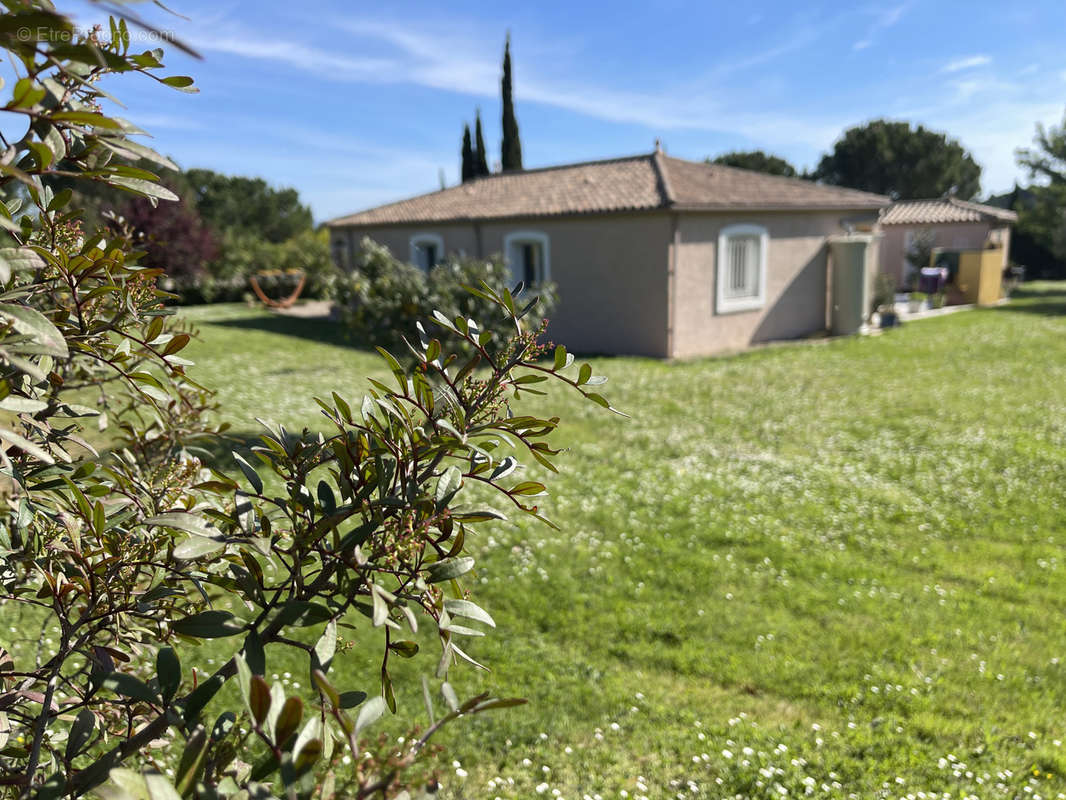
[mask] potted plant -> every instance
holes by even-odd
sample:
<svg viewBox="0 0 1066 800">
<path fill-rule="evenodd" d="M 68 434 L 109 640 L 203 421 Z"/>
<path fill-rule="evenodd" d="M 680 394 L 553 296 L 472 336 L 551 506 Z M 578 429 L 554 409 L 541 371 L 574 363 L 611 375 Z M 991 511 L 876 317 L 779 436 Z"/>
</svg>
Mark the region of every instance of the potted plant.
<svg viewBox="0 0 1066 800">
<path fill-rule="evenodd" d="M 946 292 L 943 290 L 930 295 L 930 307 L 936 309 L 942 308 L 945 304 L 946 296 Z"/>
<path fill-rule="evenodd" d="M 895 309 L 896 284 L 893 277 L 885 273 L 880 273 L 875 280 L 873 298 L 873 311 L 880 314 L 880 328 L 886 328 L 896 327 L 900 322 Z"/>
<path fill-rule="evenodd" d="M 911 291 L 908 296 L 908 309 L 910 313 L 917 313 L 923 310 L 924 304 L 927 299 L 926 293 L 918 291 Z"/>
</svg>

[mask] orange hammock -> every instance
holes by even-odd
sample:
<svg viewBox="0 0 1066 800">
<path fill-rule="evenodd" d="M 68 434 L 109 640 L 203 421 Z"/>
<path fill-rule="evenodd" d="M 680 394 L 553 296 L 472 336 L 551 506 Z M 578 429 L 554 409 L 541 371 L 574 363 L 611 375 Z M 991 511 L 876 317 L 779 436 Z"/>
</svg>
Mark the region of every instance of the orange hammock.
<svg viewBox="0 0 1066 800">
<path fill-rule="evenodd" d="M 301 274 L 298 284 L 289 296 L 278 300 L 274 300 L 266 296 L 254 275 L 249 277 L 250 284 L 254 292 L 262 303 L 268 308 L 281 309 L 286 309 L 292 306 L 299 297 L 306 283 L 306 274 Z"/>
</svg>

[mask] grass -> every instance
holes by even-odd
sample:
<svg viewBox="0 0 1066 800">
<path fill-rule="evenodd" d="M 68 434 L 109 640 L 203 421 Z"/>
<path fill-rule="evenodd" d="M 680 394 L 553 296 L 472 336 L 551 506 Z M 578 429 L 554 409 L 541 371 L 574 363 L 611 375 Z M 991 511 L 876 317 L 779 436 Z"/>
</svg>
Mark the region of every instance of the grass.
<svg viewBox="0 0 1066 800">
<path fill-rule="evenodd" d="M 479 562 L 474 598 L 494 614 L 499 630 L 468 648 L 494 672 L 454 671 L 460 689 L 529 697 L 531 705 L 463 721 L 441 735 L 448 752 L 441 779 L 448 797 L 949 797 L 1065 797 L 1066 788 L 1066 587 L 1064 493 L 1066 480 L 1066 285 L 1041 284 L 1006 306 L 915 322 L 881 336 L 766 348 L 731 357 L 674 363 L 628 358 L 597 359 L 594 371 L 610 376 L 608 397 L 634 417 L 624 421 L 562 393 L 544 401 L 565 420 L 562 435 L 570 449 L 547 505 L 562 532 L 535 525 L 499 526 L 471 544 Z M 190 350 L 199 380 L 218 388 L 224 414 L 239 433 L 254 433 L 253 416 L 319 429 L 313 395 L 361 397 L 366 375 L 383 372 L 377 356 L 343 344 L 331 323 L 282 318 L 233 305 L 189 309 L 203 336 Z M 374 690 L 374 664 L 356 651 L 339 660 L 343 687 Z M 436 663 L 432 654 L 413 666 L 398 698 L 407 716 L 423 715 L 415 675 Z M 292 662 L 291 671 L 305 681 L 306 666 Z"/>
</svg>

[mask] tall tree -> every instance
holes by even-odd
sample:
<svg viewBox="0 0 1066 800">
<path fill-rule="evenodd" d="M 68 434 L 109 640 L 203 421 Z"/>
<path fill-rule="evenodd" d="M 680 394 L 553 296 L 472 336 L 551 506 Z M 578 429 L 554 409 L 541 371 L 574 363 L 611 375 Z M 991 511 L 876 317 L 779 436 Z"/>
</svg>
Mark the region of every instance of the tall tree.
<svg viewBox="0 0 1066 800">
<path fill-rule="evenodd" d="M 1019 165 L 1026 168 L 1037 182 L 1021 193 L 1016 187 L 1011 207 L 1019 214 L 1018 230 L 1023 242 L 1028 238 L 1051 258 L 1048 263 L 1041 265 L 1044 275 L 1061 275 L 1066 269 L 1066 116 L 1061 125 L 1047 128 L 1038 124 L 1033 148 L 1020 148 L 1016 154 Z"/>
<path fill-rule="evenodd" d="M 480 117 L 480 111 L 479 108 L 476 114 L 475 135 L 476 145 L 475 154 L 475 172 L 477 176 L 486 176 L 491 174 L 487 162 L 487 151 L 483 135 L 482 125 Z"/>
<path fill-rule="evenodd" d="M 169 276 L 177 278 L 198 276 L 204 274 L 206 265 L 218 256 L 218 245 L 214 233 L 203 221 L 195 208 L 183 199 L 177 202 L 155 203 L 141 196 L 128 201 L 121 210 L 122 216 L 133 229 L 137 237 L 137 246 L 145 251 L 143 262 L 146 266 L 163 269 Z"/>
<path fill-rule="evenodd" d="M 192 194 L 188 198 L 208 225 L 218 231 L 233 230 L 255 234 L 270 242 L 279 243 L 313 227 L 313 220 L 310 208 L 301 203 L 297 191 L 292 188 L 272 188 L 264 179 L 225 175 L 205 169 L 191 169 L 184 174 L 191 186 Z"/>
<path fill-rule="evenodd" d="M 471 136 L 470 128 L 468 124 L 464 124 L 461 152 L 461 180 L 464 183 L 476 177 L 476 168 Z"/>
<path fill-rule="evenodd" d="M 964 199 L 973 198 L 980 190 L 981 168 L 967 151 L 956 141 L 920 125 L 914 128 L 907 122 L 895 122 L 881 119 L 848 129 L 835 144 L 831 152 L 824 155 L 812 177 L 826 183 L 890 195 L 895 199 L 914 199 L 938 197 L 951 192 Z"/>
<path fill-rule="evenodd" d="M 513 104 L 512 69 L 509 45 L 510 38 L 508 33 L 505 45 L 503 64 L 502 89 L 502 135 L 501 156 L 502 168 L 504 172 L 522 169 L 522 157 L 518 126 Z"/>
<path fill-rule="evenodd" d="M 708 159 L 709 163 L 735 167 L 776 175 L 788 177 L 796 177 L 798 173 L 794 166 L 784 159 L 775 155 L 769 154 L 761 150 L 751 151 L 734 151 L 722 154 L 712 160 Z"/>
</svg>

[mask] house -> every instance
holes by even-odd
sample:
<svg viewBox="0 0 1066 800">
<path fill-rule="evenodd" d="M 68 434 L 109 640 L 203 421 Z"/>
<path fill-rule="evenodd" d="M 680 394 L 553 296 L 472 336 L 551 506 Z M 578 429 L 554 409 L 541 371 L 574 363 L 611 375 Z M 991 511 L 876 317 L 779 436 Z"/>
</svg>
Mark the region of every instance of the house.
<svg viewBox="0 0 1066 800">
<path fill-rule="evenodd" d="M 872 224 L 890 199 L 869 193 L 670 157 L 659 151 L 649 154 L 494 175 L 329 221 L 331 247 L 340 266 L 355 265 L 361 240 L 367 236 L 426 270 L 450 252 L 478 258 L 502 253 L 516 280 L 556 282 L 561 300 L 550 321 L 550 337 L 577 351 L 675 358 L 741 349 L 756 342 L 799 337 L 825 329 L 828 309 L 828 240 L 860 221 Z"/>
<path fill-rule="evenodd" d="M 1017 221 L 1017 213 L 1003 208 L 960 200 L 952 195 L 938 199 L 895 202 L 881 213 L 880 228 L 882 234 L 880 260 L 882 270 L 895 278 L 899 286 L 906 285 L 912 271 L 928 264 L 911 264 L 907 256 L 921 232 L 928 231 L 933 247 L 953 251 L 972 251 L 994 249 L 1001 251 L 1000 271 L 1006 268 L 1010 242 L 1011 224 Z"/>
</svg>

